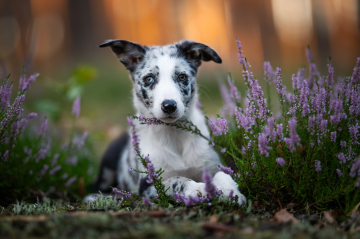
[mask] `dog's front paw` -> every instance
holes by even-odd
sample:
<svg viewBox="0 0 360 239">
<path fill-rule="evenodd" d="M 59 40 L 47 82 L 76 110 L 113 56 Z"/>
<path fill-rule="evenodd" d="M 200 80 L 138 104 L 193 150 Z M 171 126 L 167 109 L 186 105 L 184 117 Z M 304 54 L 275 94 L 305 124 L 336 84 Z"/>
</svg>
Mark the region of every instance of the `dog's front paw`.
<svg viewBox="0 0 360 239">
<path fill-rule="evenodd" d="M 192 197 L 201 197 L 206 196 L 205 185 L 204 183 L 198 183 L 194 181 L 189 181 L 185 190 L 184 189 L 184 194 L 187 198 L 191 196 Z"/>
<path fill-rule="evenodd" d="M 231 194 L 231 190 L 232 191 L 233 198 L 234 197 L 238 196 L 238 205 L 242 205 L 247 203 L 246 197 L 239 191 L 238 186 L 235 181 L 231 178 L 231 176 L 220 171 L 221 172 L 216 173 L 213 179 L 213 183 L 219 191 L 220 190 L 221 190 L 224 196 L 227 197 Z"/>
</svg>

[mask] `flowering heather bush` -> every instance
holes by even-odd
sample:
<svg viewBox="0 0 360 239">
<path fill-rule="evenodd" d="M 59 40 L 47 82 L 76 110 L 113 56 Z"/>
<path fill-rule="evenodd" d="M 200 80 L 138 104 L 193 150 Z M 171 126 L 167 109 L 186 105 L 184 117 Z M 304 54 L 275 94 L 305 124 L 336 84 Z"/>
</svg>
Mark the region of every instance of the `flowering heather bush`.
<svg viewBox="0 0 360 239">
<path fill-rule="evenodd" d="M 13 84 L 9 82 L 9 78 L 2 80 L 0 88 L 0 196 L 1 194 L 0 203 L 4 205 L 19 200 L 48 196 L 64 197 L 66 192 L 70 193 L 74 196 L 85 194 L 85 186 L 89 184 L 92 178 L 93 172 L 90 159 L 91 157 L 88 149 L 83 147 L 88 133 L 86 132 L 81 136 L 75 134 L 75 130 L 73 130 L 70 142 L 61 146 L 54 140 L 55 144 L 51 142 L 51 138 L 47 132 L 48 119 L 43 119 L 39 129 L 34 129 L 27 126 L 28 120 L 37 117 L 36 113 L 25 114 L 22 107 L 27 91 L 38 75 L 33 75 L 28 78 L 23 74 L 20 79 L 19 87 L 17 95 L 13 103 L 11 105 L 10 100 Z M 76 99 L 73 109 L 73 114 L 78 117 L 80 109 L 80 99 Z"/>
<path fill-rule="evenodd" d="M 283 84 L 280 66 L 273 70 L 269 62 L 264 62 L 264 79 L 267 84 L 267 89 L 273 85 L 276 89 L 278 94 L 281 116 L 276 118 L 269 108 L 269 100 L 266 99 L 258 81 L 250 70 L 250 64 L 243 55 L 242 47 L 238 39 L 238 55 L 239 63 L 243 69 L 243 76 L 247 91 L 246 99 L 242 101 L 230 75 L 228 80 L 230 87 L 230 97 L 224 97 L 225 106 L 222 111 L 222 118 L 208 121 L 215 144 L 219 150 L 226 148 L 224 153 L 228 162 L 233 160 L 237 168 L 238 174 L 233 175 L 243 193 L 250 199 L 258 201 L 266 205 L 273 203 L 285 205 L 291 202 L 300 205 L 321 207 L 330 203 L 347 210 L 359 201 L 360 171 L 360 149 L 359 130 L 360 108 L 360 58 L 358 58 L 352 75 L 339 78 L 338 82 L 334 85 L 334 69 L 329 58 L 327 66 L 329 71 L 325 77 L 321 75 L 312 59 L 310 49 L 306 50 L 310 67 L 308 77 L 302 67 L 297 73 L 292 75 L 293 92 L 289 92 Z M 225 86 L 220 87 L 229 92 Z"/>
</svg>

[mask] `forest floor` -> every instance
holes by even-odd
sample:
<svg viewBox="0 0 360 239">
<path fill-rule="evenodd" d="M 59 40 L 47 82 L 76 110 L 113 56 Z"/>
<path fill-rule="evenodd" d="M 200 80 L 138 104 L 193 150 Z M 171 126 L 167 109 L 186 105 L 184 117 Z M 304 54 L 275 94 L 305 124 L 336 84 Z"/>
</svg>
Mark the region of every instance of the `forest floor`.
<svg viewBox="0 0 360 239">
<path fill-rule="evenodd" d="M 158 206 L 126 208 L 122 210 L 104 209 L 82 209 L 85 207 L 79 204 L 60 207 L 55 207 L 51 210 L 34 211 L 31 215 L 16 215 L 14 207 L 0 208 L 0 238 L 125 238 L 285 238 L 360 238 L 360 212 L 354 213 L 341 222 L 336 212 L 327 211 L 310 214 L 299 214 L 292 210 L 288 211 L 284 209 L 273 212 L 268 212 L 263 209 L 250 208 L 243 210 L 224 211 L 220 204 L 207 207 L 162 207 Z M 38 204 L 27 204 L 29 208 L 38 206 Z"/>
</svg>

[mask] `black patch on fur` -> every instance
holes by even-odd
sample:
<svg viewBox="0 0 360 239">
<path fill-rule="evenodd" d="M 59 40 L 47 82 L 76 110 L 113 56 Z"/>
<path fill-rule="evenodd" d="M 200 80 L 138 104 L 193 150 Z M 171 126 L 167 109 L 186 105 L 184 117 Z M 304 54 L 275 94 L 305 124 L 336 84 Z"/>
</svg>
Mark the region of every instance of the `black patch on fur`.
<svg viewBox="0 0 360 239">
<path fill-rule="evenodd" d="M 142 46 L 139 44 L 123 40 L 110 40 L 98 46 L 101 47 L 106 47 L 110 46 L 112 50 L 119 59 L 122 64 L 126 67 L 126 69 L 132 72 L 136 69 L 137 65 L 143 60 L 147 50 L 149 50 L 149 48 L 145 46 Z"/>
<path fill-rule="evenodd" d="M 111 192 L 111 190 L 110 186 L 116 187 L 117 185 L 117 177 L 116 173 L 112 183 L 109 185 L 109 189 L 104 191 L 100 189 L 100 185 L 102 181 L 103 177 L 103 169 L 106 168 L 110 169 L 114 171 L 117 172 L 118 164 L 121 158 L 121 156 L 126 147 L 128 142 L 130 138 L 128 133 L 125 133 L 111 143 L 105 152 L 102 158 L 100 172 L 98 178 L 93 187 L 93 192 L 96 192 L 101 191 L 105 193 Z"/>
<path fill-rule="evenodd" d="M 145 100 L 149 99 L 148 98 L 147 92 L 142 88 L 141 91 L 142 91 L 142 95 Z"/>
<path fill-rule="evenodd" d="M 183 89 L 182 92 L 185 96 L 188 95 L 188 90 L 187 89 Z"/>
<path fill-rule="evenodd" d="M 180 188 L 180 192 L 183 192 L 184 190 L 184 183 L 183 183 Z"/>
<path fill-rule="evenodd" d="M 145 177 L 140 180 L 139 191 L 139 195 L 142 196 L 145 190 L 149 188 L 149 187 L 153 185 L 148 183 L 145 181 L 149 178 L 147 177 Z"/>
<path fill-rule="evenodd" d="M 173 191 L 174 193 L 175 191 L 175 189 L 178 184 L 178 182 L 174 182 L 176 183 L 173 183 L 172 187 Z"/>
</svg>

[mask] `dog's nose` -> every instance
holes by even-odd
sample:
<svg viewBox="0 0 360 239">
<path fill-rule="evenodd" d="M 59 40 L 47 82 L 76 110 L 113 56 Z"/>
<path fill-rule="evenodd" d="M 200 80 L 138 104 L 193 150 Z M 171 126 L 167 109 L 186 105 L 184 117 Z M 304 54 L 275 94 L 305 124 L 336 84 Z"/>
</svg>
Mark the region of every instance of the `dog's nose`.
<svg viewBox="0 0 360 239">
<path fill-rule="evenodd" d="M 177 107 L 177 105 L 175 101 L 173 100 L 164 100 L 162 103 L 161 108 L 164 113 L 170 114 L 176 111 Z"/>
</svg>

